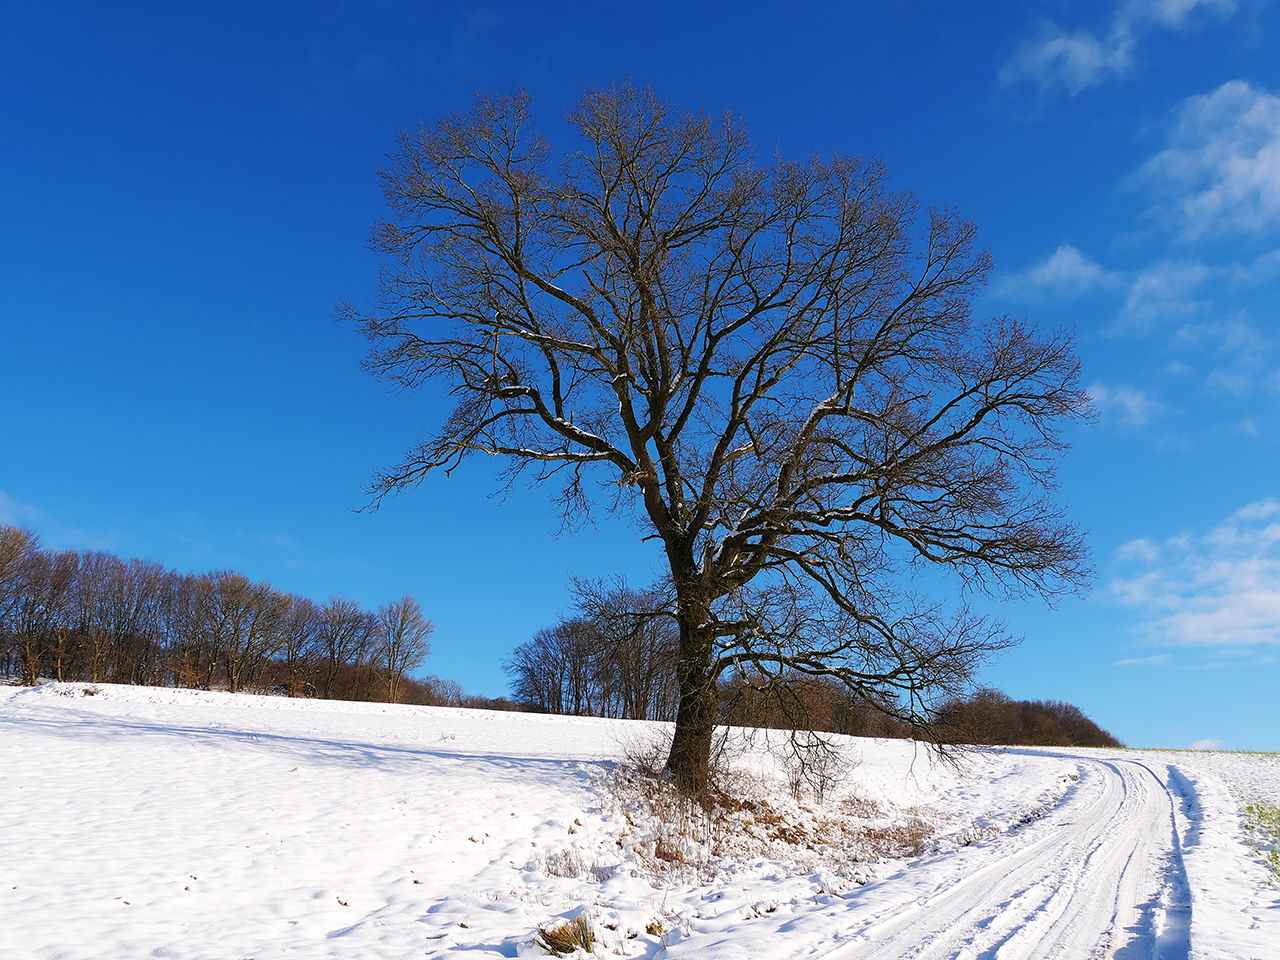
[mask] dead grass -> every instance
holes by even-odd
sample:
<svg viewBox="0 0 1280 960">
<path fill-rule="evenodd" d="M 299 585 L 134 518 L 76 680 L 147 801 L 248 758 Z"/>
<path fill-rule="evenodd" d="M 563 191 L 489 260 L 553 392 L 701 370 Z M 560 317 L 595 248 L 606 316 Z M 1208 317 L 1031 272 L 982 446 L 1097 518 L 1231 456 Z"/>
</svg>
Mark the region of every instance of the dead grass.
<svg viewBox="0 0 1280 960">
<path fill-rule="evenodd" d="M 578 849 L 563 849 L 553 853 L 549 853 L 539 861 L 535 861 L 548 875 L 566 878 L 583 878 L 600 884 L 609 879 L 617 867 L 601 863 L 595 859 L 588 861 Z"/>
<path fill-rule="evenodd" d="M 883 810 L 873 801 L 851 796 L 822 803 L 801 801 L 790 795 L 789 784 L 778 785 L 744 774 L 722 775 L 703 803 L 684 798 L 669 780 L 633 764 L 616 767 L 602 791 L 623 824 L 621 842 L 628 842 L 640 864 L 654 878 L 708 883 L 731 863 L 763 858 L 791 865 L 795 870 L 834 870 L 848 879 L 850 887 L 871 877 L 870 864 L 882 858 L 900 859 L 918 856 L 931 847 L 935 833 L 933 826 L 916 808 Z"/>
<path fill-rule="evenodd" d="M 553 955 L 559 957 L 571 954 L 578 950 L 593 954 L 596 939 L 585 916 L 581 915 L 556 926 L 539 928 L 533 941 Z"/>
</svg>

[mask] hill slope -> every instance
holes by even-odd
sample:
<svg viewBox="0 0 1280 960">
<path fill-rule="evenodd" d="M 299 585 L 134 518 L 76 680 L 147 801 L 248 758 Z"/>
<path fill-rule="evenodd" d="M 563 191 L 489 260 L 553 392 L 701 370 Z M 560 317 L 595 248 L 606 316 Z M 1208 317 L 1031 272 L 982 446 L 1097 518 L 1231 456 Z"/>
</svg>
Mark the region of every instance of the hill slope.
<svg viewBox="0 0 1280 960">
<path fill-rule="evenodd" d="M 474 958 L 543 954 L 535 934 L 583 913 L 608 955 L 789 957 L 836 950 L 839 957 L 896 956 L 894 943 L 911 943 L 933 957 L 1005 947 L 1008 956 L 1054 956 L 1047 939 L 1068 930 L 1082 957 L 1127 943 L 1198 957 L 1260 957 L 1280 942 L 1280 901 L 1241 839 L 1238 807 L 1224 775 L 1252 795 L 1280 799 L 1278 758 L 1030 748 L 973 754 L 958 768 L 934 762 L 911 742 L 837 738 L 853 769 L 823 803 L 788 796 L 788 772 L 757 739 L 737 752 L 739 804 L 686 820 L 655 782 L 627 775 L 625 763 L 663 735 L 661 724 L 126 687 L 52 684 L 0 691 L 0 957 L 417 957 L 464 949 Z M 1135 867 L 1108 866 L 1128 843 Z"/>
</svg>

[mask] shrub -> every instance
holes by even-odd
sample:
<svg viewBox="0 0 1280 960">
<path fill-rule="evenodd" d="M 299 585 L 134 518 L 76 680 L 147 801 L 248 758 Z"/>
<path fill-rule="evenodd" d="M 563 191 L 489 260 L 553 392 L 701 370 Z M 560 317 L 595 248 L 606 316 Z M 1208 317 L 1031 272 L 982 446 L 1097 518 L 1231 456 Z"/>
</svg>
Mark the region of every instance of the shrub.
<svg viewBox="0 0 1280 960">
<path fill-rule="evenodd" d="M 533 941 L 554 956 L 564 956 L 579 950 L 593 954 L 596 939 L 584 914 L 556 926 L 540 928 Z"/>
</svg>

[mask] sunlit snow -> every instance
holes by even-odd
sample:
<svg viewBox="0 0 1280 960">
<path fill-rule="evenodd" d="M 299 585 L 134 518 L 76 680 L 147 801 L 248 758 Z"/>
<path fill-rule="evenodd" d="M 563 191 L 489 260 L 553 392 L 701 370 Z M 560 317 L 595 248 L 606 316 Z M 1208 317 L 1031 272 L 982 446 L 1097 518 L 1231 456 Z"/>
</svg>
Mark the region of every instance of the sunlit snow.
<svg viewBox="0 0 1280 960">
<path fill-rule="evenodd" d="M 805 826 L 784 842 L 764 836 L 727 841 L 716 852 L 690 845 L 681 864 L 653 856 L 663 825 L 617 791 L 619 765 L 663 736 L 660 724 L 104 685 L 50 684 L 35 688 L 0 687 L 0 958 L 421 957 L 453 952 L 472 958 L 546 955 L 533 939 L 538 930 L 584 914 L 595 931 L 599 955 L 705 957 L 885 956 L 902 937 L 945 956 L 1050 956 L 1050 940 L 1080 936 L 1079 956 L 1094 956 L 1093 925 L 1100 925 L 1108 951 L 1132 942 L 1139 956 L 1280 957 L 1280 896 L 1241 837 L 1238 794 L 1280 801 L 1280 757 L 1204 753 L 1020 748 L 971 754 L 958 766 L 940 764 L 910 741 L 839 740 L 854 767 L 826 803 L 788 798 L 784 772 L 758 739 L 734 759 L 750 792 Z M 870 855 L 855 843 L 823 846 L 813 826 L 829 814 L 887 823 L 920 820 L 932 834 L 911 853 Z M 1091 862 L 1129 841 L 1150 862 L 1114 881 Z M 1074 830 L 1082 854 L 1073 863 L 1048 863 L 1074 847 L 1054 844 Z M 970 915 L 999 893 L 1001 907 L 980 919 Z M 949 908 L 957 919 L 940 930 L 926 924 Z M 1093 816 L 1097 835 L 1079 830 Z"/>
</svg>

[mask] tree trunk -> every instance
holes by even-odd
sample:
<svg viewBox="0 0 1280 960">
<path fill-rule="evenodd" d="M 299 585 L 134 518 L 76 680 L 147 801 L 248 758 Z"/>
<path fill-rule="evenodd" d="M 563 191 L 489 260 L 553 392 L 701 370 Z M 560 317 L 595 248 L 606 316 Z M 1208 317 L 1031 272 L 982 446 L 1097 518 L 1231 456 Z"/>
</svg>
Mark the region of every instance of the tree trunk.
<svg viewBox="0 0 1280 960">
<path fill-rule="evenodd" d="M 685 795 L 706 803 L 708 795 L 712 742 L 719 703 L 717 684 L 711 668 L 713 646 L 703 627 L 707 619 L 702 604 L 690 604 L 682 597 L 679 602 L 680 653 L 677 670 L 680 698 L 672 744 L 666 766 L 678 789 Z"/>
</svg>

